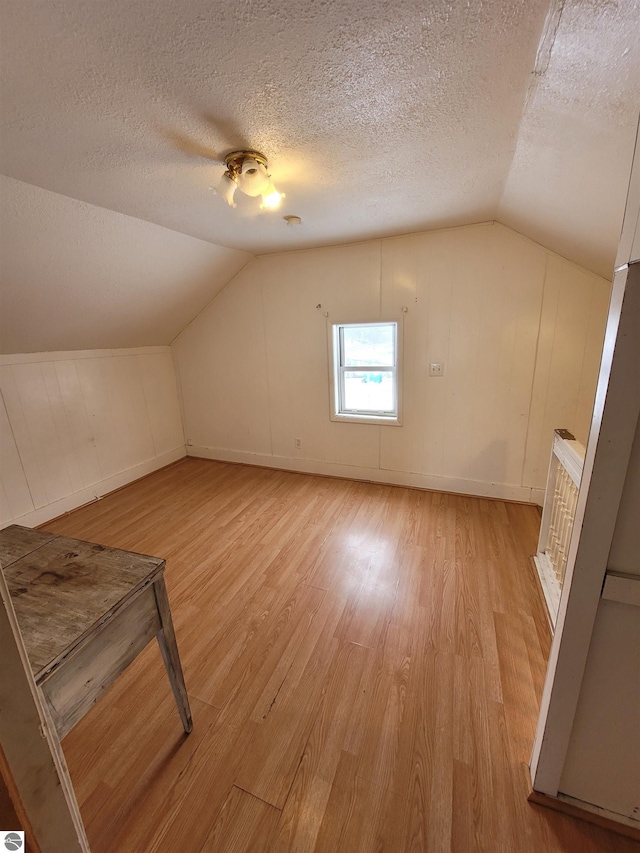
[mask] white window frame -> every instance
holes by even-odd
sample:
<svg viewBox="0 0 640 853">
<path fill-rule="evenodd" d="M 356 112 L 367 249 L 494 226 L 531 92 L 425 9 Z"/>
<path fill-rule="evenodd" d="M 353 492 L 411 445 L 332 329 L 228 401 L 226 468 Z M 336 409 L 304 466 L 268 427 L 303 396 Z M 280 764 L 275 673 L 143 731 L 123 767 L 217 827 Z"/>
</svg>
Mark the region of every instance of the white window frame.
<svg viewBox="0 0 640 853">
<path fill-rule="evenodd" d="M 402 330 L 402 320 L 391 319 L 362 322 L 329 323 L 330 375 L 331 404 L 330 415 L 332 421 L 397 426 L 401 426 Z M 395 334 L 395 363 L 391 368 L 387 365 L 347 366 L 342 363 L 342 351 L 343 329 L 347 327 L 386 326 L 393 326 Z M 394 387 L 395 410 L 388 412 L 371 412 L 346 409 L 343 404 L 344 394 L 344 372 L 361 372 L 365 373 L 376 372 L 391 373 Z"/>
</svg>

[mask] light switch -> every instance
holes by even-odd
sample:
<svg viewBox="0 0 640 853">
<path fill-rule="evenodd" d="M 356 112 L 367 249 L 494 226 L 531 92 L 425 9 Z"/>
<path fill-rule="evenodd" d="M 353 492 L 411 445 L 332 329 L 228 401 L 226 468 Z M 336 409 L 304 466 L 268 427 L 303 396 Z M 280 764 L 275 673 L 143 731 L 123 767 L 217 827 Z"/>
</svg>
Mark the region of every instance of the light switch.
<svg viewBox="0 0 640 853">
<path fill-rule="evenodd" d="M 443 376 L 444 372 L 444 363 L 429 363 L 429 376 L 435 377 L 439 376 Z"/>
</svg>

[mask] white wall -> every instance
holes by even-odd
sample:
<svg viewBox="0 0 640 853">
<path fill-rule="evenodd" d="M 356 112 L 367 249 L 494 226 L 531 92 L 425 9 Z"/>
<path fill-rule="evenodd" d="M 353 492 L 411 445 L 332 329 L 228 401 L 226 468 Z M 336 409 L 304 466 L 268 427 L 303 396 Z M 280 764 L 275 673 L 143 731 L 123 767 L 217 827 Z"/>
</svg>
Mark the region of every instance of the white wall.
<svg viewBox="0 0 640 853">
<path fill-rule="evenodd" d="M 558 427 L 568 428 L 583 445 L 587 443 L 610 296 L 611 285 L 553 254 L 549 253 L 547 257 L 529 427 L 522 483 L 536 489 L 544 488 L 548 469 L 550 448 L 553 430 Z"/>
<path fill-rule="evenodd" d="M 640 830 L 640 659 L 638 653 L 640 646 L 640 606 L 602 600 L 598 607 L 591 643 L 570 740 L 560 782 L 559 793 L 635 821 Z M 636 513 L 640 512 L 640 506 L 636 506 Z"/>
<path fill-rule="evenodd" d="M 362 244 L 259 257 L 249 264 L 174 342 L 190 454 L 389 482 L 527 500 L 542 500 L 553 428 L 563 426 L 584 437 L 588 431 L 610 284 L 494 222 L 482 225 L 367 242 Z M 329 420 L 327 322 L 401 318 L 404 323 L 404 398 L 403 427 L 336 423 Z M 444 377 L 428 377 L 429 361 L 445 362 Z"/>
<path fill-rule="evenodd" d="M 170 347 L 151 347 L 132 350 L 103 350 L 0 356 L 0 526 L 14 522 L 34 526 L 87 502 L 185 455 L 184 438 Z"/>
</svg>

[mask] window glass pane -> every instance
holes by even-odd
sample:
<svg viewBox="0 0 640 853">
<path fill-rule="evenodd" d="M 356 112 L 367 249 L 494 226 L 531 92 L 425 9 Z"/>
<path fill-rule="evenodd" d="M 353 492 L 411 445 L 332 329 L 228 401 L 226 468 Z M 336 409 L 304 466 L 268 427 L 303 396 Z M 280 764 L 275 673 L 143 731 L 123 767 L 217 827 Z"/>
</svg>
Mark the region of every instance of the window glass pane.
<svg viewBox="0 0 640 853">
<path fill-rule="evenodd" d="M 393 377 L 391 372 L 379 371 L 374 372 L 344 371 L 344 409 L 365 412 L 391 412 L 395 411 L 394 398 Z"/>
<path fill-rule="evenodd" d="M 395 366 L 395 357 L 394 326 L 390 324 L 376 326 L 372 325 L 347 326 L 343 327 L 343 366 Z"/>
</svg>

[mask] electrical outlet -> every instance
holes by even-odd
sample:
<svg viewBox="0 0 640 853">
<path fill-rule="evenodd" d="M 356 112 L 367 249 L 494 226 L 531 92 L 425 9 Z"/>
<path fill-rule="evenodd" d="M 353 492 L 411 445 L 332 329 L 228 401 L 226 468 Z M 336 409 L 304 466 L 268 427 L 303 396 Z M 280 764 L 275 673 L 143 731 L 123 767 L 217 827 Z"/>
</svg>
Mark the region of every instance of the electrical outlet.
<svg viewBox="0 0 640 853">
<path fill-rule="evenodd" d="M 193 441 L 191 439 L 187 439 L 187 446 L 193 446 Z"/>
<path fill-rule="evenodd" d="M 296 450 L 301 448 L 301 440 L 300 438 L 296 438 L 294 440 Z"/>
<path fill-rule="evenodd" d="M 436 377 L 443 376 L 444 372 L 444 363 L 429 363 L 429 376 Z"/>
</svg>

